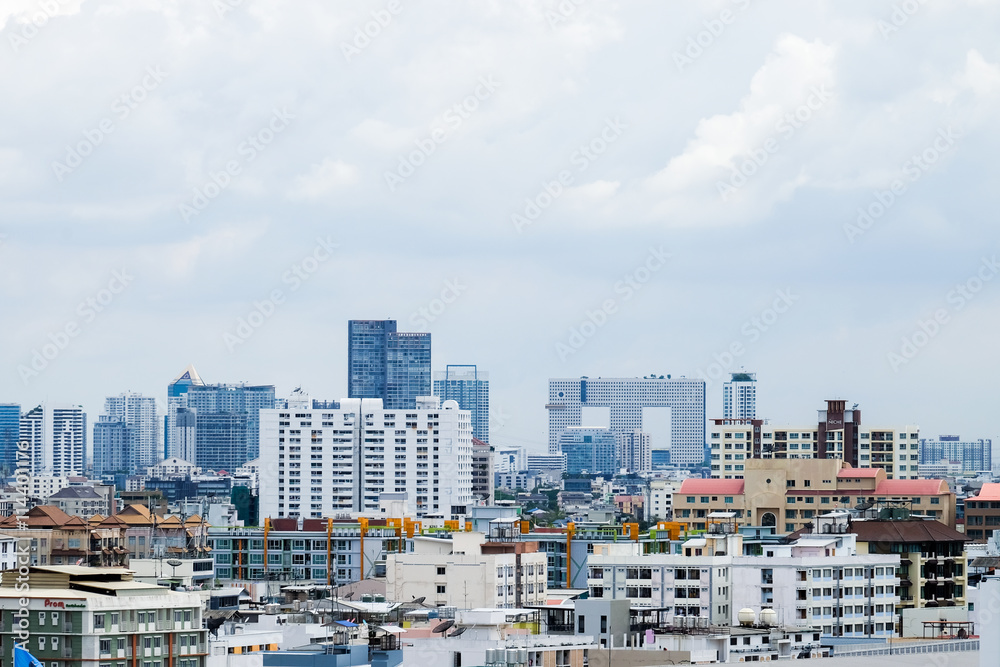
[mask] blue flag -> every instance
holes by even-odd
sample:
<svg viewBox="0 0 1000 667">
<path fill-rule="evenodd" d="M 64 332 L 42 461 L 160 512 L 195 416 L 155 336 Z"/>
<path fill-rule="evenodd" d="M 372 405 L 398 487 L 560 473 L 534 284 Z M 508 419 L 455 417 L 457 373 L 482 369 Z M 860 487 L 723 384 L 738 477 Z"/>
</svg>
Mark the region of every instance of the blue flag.
<svg viewBox="0 0 1000 667">
<path fill-rule="evenodd" d="M 14 658 L 14 667 L 43 667 L 42 663 L 27 650 L 19 645 L 15 645 Z"/>
</svg>

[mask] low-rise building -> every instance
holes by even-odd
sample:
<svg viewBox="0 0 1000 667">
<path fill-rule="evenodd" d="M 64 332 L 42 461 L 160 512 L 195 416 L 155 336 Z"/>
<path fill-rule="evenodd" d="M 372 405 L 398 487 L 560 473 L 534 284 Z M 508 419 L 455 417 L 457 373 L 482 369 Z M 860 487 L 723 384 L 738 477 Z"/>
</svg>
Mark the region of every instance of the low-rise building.
<svg viewBox="0 0 1000 667">
<path fill-rule="evenodd" d="M 5 649 L 23 640 L 27 649 L 44 664 L 72 667 L 103 664 L 151 667 L 205 667 L 207 629 L 202 629 L 201 602 L 199 594 L 174 592 L 168 588 L 135 581 L 127 569 L 70 566 L 30 567 L 26 578 L 31 584 L 26 590 L 18 585 L 19 570 L 4 571 L 0 583 L 0 610 L 5 621 L 0 628 L 0 643 Z M 28 638 L 22 637 L 16 623 L 5 622 L 23 609 L 28 613 Z M 13 667 L 12 651 L 4 650 L 0 652 L 0 667 Z"/>
<path fill-rule="evenodd" d="M 112 513 L 112 505 L 114 501 L 111 487 L 102 485 L 98 488 L 88 485 L 74 485 L 65 487 L 48 497 L 45 504 L 56 506 L 71 516 L 76 516 L 88 518 L 98 514 L 106 516 Z"/>
<path fill-rule="evenodd" d="M 544 604 L 546 599 L 547 555 L 539 552 L 537 543 L 515 540 L 514 532 L 520 533 L 520 521 L 513 519 L 499 519 L 491 522 L 491 536 L 476 532 L 454 532 L 448 538 L 414 537 L 411 552 L 389 554 L 386 565 L 387 596 L 396 601 L 406 601 L 423 597 L 428 605 L 439 606 L 513 608 Z"/>
<path fill-rule="evenodd" d="M 951 527 L 955 525 L 956 498 L 944 480 L 888 479 L 882 468 L 850 468 L 838 459 L 754 459 L 746 461 L 743 479 L 685 479 L 673 498 L 674 520 L 686 524 L 693 530 L 705 530 L 708 523 L 706 517 L 713 512 L 735 512 L 738 525 L 774 526 L 786 533 L 805 528 L 819 515 L 835 510 L 886 502 L 907 503 L 913 513 L 931 517 Z"/>
<path fill-rule="evenodd" d="M 977 496 L 965 499 L 965 534 L 975 542 L 986 542 L 993 531 L 1000 530 L 1000 483 L 985 483 Z"/>
<path fill-rule="evenodd" d="M 0 520 L 0 531 L 17 536 L 17 540 L 30 540 L 30 565 L 55 565 L 128 566 L 128 552 L 125 548 L 125 530 L 118 526 L 92 526 L 78 516 L 70 516 L 56 506 L 41 505 L 33 508 L 23 515 L 12 515 Z"/>
</svg>

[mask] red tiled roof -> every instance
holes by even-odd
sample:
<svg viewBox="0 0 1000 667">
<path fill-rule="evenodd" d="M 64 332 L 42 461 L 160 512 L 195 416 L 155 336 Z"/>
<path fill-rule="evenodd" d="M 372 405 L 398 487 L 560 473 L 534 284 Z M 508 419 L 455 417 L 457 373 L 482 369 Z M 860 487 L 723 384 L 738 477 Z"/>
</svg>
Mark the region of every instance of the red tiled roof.
<svg viewBox="0 0 1000 667">
<path fill-rule="evenodd" d="M 893 480 L 887 479 L 879 483 L 874 491 L 875 495 L 896 496 L 907 496 L 938 495 L 948 492 L 947 482 L 939 479 Z"/>
<path fill-rule="evenodd" d="M 843 468 L 838 473 L 838 479 L 851 478 L 873 478 L 877 476 L 880 468 Z"/>
<path fill-rule="evenodd" d="M 1000 483 L 984 483 L 978 495 L 973 498 L 969 500 L 983 500 L 1000 501 Z"/>
<path fill-rule="evenodd" d="M 744 480 L 716 479 L 698 479 L 690 478 L 683 481 L 678 493 L 704 494 L 727 495 L 740 495 L 744 493 Z"/>
</svg>

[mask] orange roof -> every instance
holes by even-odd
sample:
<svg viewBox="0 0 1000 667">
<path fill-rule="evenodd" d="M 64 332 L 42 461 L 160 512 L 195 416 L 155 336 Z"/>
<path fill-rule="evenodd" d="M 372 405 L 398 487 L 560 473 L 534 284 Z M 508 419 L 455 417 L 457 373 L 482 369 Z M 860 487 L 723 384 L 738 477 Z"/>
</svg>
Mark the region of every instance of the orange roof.
<svg viewBox="0 0 1000 667">
<path fill-rule="evenodd" d="M 1000 483 L 984 483 L 978 495 L 973 498 L 969 500 L 983 500 L 1000 501 Z"/>
<path fill-rule="evenodd" d="M 99 514 L 95 514 L 95 515 L 89 518 L 88 522 L 95 525 L 100 523 L 104 521 L 105 517 Z"/>
<path fill-rule="evenodd" d="M 838 479 L 849 478 L 876 478 L 881 468 L 876 467 L 870 468 L 849 468 L 842 468 L 838 473 Z"/>
<path fill-rule="evenodd" d="M 894 480 L 887 479 L 880 482 L 875 489 L 876 495 L 895 496 L 924 496 L 939 495 L 950 492 L 946 481 L 938 479 Z"/>
<path fill-rule="evenodd" d="M 204 520 L 198 515 L 196 514 L 189 517 L 185 522 L 185 524 L 201 524 Z"/>
<path fill-rule="evenodd" d="M 168 528 L 179 528 L 183 526 L 180 521 L 175 515 L 169 516 L 158 524 L 159 527 Z"/>
<path fill-rule="evenodd" d="M 712 479 L 700 479 L 690 478 L 683 481 L 678 493 L 729 495 L 739 495 L 744 493 L 744 480 Z"/>
</svg>

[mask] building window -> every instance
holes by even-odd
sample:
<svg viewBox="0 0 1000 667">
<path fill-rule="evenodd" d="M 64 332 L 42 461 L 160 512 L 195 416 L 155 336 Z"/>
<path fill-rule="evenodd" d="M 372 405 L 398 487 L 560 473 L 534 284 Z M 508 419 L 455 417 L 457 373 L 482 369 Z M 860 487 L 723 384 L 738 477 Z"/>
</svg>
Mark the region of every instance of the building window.
<svg viewBox="0 0 1000 667">
<path fill-rule="evenodd" d="M 95 630 L 98 629 L 105 629 L 105 614 L 94 614 L 94 626 Z"/>
<path fill-rule="evenodd" d="M 445 585 L 440 585 L 440 584 L 436 586 L 436 592 L 439 594 L 443 594 L 447 591 Z"/>
</svg>

